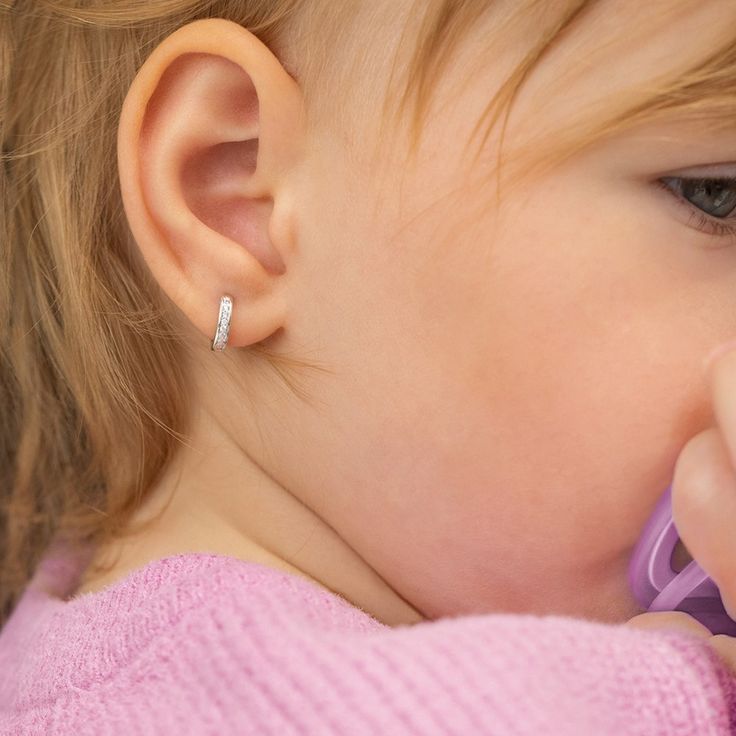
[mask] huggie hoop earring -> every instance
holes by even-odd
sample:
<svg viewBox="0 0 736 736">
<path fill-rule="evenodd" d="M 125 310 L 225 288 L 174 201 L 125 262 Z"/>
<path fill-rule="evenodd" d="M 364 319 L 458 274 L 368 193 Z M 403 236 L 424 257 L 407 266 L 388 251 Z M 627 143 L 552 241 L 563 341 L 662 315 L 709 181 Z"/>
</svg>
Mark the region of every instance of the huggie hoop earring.
<svg viewBox="0 0 736 736">
<path fill-rule="evenodd" d="M 211 346 L 211 350 L 216 351 L 224 351 L 227 343 L 229 333 L 232 310 L 233 298 L 226 294 L 221 297 L 217 325 L 215 335 Z"/>
</svg>

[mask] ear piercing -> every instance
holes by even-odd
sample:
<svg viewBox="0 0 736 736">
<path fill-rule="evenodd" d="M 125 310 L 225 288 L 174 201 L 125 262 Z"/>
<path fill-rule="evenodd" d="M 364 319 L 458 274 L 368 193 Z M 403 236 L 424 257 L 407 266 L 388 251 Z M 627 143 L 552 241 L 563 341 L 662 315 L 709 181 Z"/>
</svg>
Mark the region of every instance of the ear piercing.
<svg viewBox="0 0 736 736">
<path fill-rule="evenodd" d="M 217 351 L 224 351 L 227 344 L 231 320 L 233 299 L 230 295 L 225 294 L 221 297 L 218 318 L 216 330 L 212 345 L 210 350 Z"/>
</svg>

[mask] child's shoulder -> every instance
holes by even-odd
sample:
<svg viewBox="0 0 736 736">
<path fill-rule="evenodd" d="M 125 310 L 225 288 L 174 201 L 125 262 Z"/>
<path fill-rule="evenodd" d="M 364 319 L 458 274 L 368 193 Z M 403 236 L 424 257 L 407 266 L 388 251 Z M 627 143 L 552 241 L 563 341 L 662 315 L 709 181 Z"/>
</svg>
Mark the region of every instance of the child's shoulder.
<svg viewBox="0 0 736 736">
<path fill-rule="evenodd" d="M 0 632 L 0 715 L 0 733 L 50 733 L 80 730 L 102 734 L 130 733 L 133 729 L 165 732 L 174 723 L 184 724 L 187 733 L 496 734 L 645 734 L 730 734 L 736 706 L 734 679 L 703 639 L 682 632 L 646 631 L 566 617 L 501 614 L 462 616 L 397 627 L 385 626 L 338 595 L 301 576 L 215 553 L 187 553 L 158 559 L 102 590 L 63 602 L 29 590 L 7 631 Z"/>
</svg>

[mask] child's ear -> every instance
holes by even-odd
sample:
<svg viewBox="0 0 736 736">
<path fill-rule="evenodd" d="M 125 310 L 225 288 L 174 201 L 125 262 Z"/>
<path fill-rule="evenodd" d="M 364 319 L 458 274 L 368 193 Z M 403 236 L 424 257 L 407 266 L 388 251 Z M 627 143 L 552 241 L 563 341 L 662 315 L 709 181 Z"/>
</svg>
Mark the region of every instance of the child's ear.
<svg viewBox="0 0 736 736">
<path fill-rule="evenodd" d="M 118 132 L 118 165 L 123 202 L 131 232 L 151 272 L 167 295 L 210 342 L 215 331 L 221 295 L 233 296 L 233 311 L 228 345 L 241 347 L 266 338 L 284 323 L 287 304 L 283 275 L 293 251 L 291 175 L 299 161 L 304 141 L 302 91 L 274 55 L 254 34 L 237 24 L 220 18 L 192 21 L 163 40 L 143 64 L 129 90 L 122 109 Z"/>
</svg>

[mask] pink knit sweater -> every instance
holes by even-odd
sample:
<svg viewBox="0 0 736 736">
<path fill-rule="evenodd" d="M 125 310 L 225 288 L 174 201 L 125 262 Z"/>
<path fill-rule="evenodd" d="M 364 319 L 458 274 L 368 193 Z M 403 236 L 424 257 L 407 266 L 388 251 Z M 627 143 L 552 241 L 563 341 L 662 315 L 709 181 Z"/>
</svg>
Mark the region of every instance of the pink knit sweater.
<svg viewBox="0 0 736 736">
<path fill-rule="evenodd" d="M 408 734 L 643 736 L 712 736 L 736 733 L 736 679 L 704 641 L 689 632 L 643 630 L 568 617 L 501 614 L 462 616 L 391 628 L 304 578 L 220 554 L 191 552 L 153 561 L 100 591 L 64 599 L 73 588 L 74 563 L 49 553 L 0 634 L 0 735 L 211 734 L 403 735 Z"/>
</svg>

